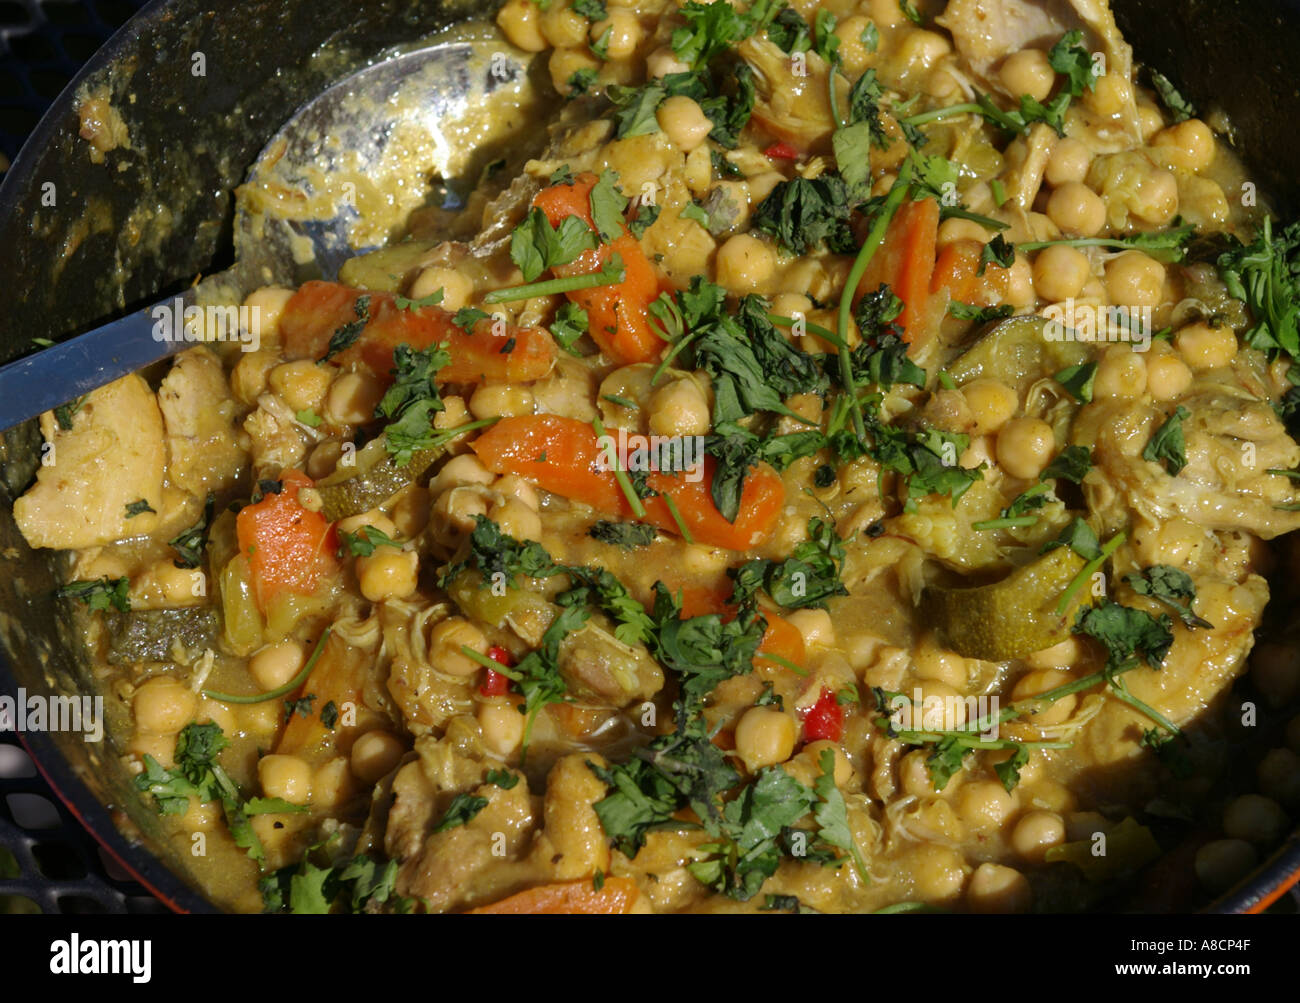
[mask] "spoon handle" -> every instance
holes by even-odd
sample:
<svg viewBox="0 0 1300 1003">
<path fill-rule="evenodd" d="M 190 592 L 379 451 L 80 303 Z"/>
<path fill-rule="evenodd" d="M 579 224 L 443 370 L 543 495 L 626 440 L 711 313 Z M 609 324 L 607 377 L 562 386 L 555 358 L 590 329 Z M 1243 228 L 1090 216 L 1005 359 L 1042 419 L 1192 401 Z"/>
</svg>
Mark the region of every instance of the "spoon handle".
<svg viewBox="0 0 1300 1003">
<path fill-rule="evenodd" d="M 75 399 L 101 386 L 196 344 L 183 336 L 183 311 L 194 305 L 195 293 L 191 288 L 184 293 L 132 313 L 80 335 L 0 367 L 0 431 Z"/>
</svg>

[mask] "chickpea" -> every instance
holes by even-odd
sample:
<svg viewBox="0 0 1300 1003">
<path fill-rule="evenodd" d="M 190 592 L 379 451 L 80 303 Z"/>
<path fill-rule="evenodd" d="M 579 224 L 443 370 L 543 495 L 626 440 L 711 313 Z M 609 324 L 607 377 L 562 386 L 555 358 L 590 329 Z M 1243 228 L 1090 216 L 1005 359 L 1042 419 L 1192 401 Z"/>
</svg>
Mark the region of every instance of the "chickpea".
<svg viewBox="0 0 1300 1003">
<path fill-rule="evenodd" d="M 215 829 L 220 818 L 220 808 L 216 802 L 199 802 L 196 798 L 191 798 L 189 807 L 181 818 L 180 823 L 187 832 L 209 832 Z"/>
<path fill-rule="evenodd" d="M 1013 850 L 1024 859 L 1039 863 L 1049 848 L 1065 843 L 1065 827 L 1062 817 L 1055 812 L 1036 810 L 1027 813 L 1018 821 L 1012 832 L 1011 843 Z"/>
<path fill-rule="evenodd" d="M 547 41 L 542 32 L 540 7 L 529 0 L 508 0 L 497 14 L 496 21 L 509 41 L 518 48 L 528 52 L 540 52 L 547 48 Z"/>
<path fill-rule="evenodd" d="M 437 624 L 431 632 L 428 657 L 431 664 L 441 672 L 458 677 L 471 677 L 479 671 L 481 664 L 462 653 L 462 648 L 468 648 L 486 656 L 488 648 L 487 639 L 479 629 L 463 617 L 451 616 Z"/>
<path fill-rule="evenodd" d="M 459 533 L 470 533 L 474 528 L 479 516 L 486 516 L 491 498 L 483 488 L 472 486 L 453 487 L 442 494 L 433 505 L 432 514 L 435 518 L 435 528 L 439 529 L 441 537 L 454 538 Z"/>
<path fill-rule="evenodd" d="M 1130 212 L 1138 219 L 1152 224 L 1163 225 L 1169 223 L 1178 211 L 1179 205 L 1179 193 L 1177 180 L 1171 171 L 1163 170 L 1152 170 L 1143 179 L 1127 203 Z"/>
<path fill-rule="evenodd" d="M 1214 134 L 1204 122 L 1198 119 L 1190 119 L 1158 132 L 1151 144 L 1163 154 L 1165 160 L 1174 166 L 1195 172 L 1202 171 L 1209 167 L 1215 158 L 1216 148 Z"/>
<path fill-rule="evenodd" d="M 838 51 L 846 71 L 855 78 L 867 69 L 874 60 L 874 54 L 869 52 L 862 40 L 863 33 L 872 24 L 867 18 L 859 15 L 852 15 L 838 22 L 833 33 L 840 41 Z"/>
<path fill-rule="evenodd" d="M 1094 383 L 1094 396 L 1099 399 L 1124 399 L 1138 397 L 1146 390 L 1147 369 L 1142 356 L 1123 346 L 1114 346 L 1107 350 L 1099 362 Z"/>
<path fill-rule="evenodd" d="M 492 488 L 506 498 L 516 500 L 535 512 L 540 510 L 540 500 L 535 486 L 518 475 L 511 474 L 501 476 L 492 484 Z"/>
<path fill-rule="evenodd" d="M 936 790 L 927 765 L 928 753 L 922 750 L 915 750 L 904 755 L 898 764 L 899 785 L 905 794 L 920 798 L 937 795 L 946 797 L 957 792 L 961 786 L 960 782 L 955 778 L 949 782 L 941 792 Z"/>
<path fill-rule="evenodd" d="M 1041 102 L 1049 96 L 1055 83 L 1056 74 L 1044 52 L 1037 49 L 1025 49 L 1014 53 L 1005 60 L 999 72 L 999 78 L 1009 93 L 1015 96 L 1028 95 Z"/>
<path fill-rule="evenodd" d="M 1172 352 L 1157 353 L 1146 356 L 1146 388 L 1156 400 L 1169 401 L 1176 399 L 1186 392 L 1192 383 L 1193 375 L 1189 367 Z"/>
<path fill-rule="evenodd" d="M 610 10 L 607 18 L 592 24 L 589 33 L 591 43 L 599 43 L 604 38 L 607 42 L 606 54 L 611 59 L 625 59 L 632 56 L 644 35 L 641 25 L 634 12 L 624 9 Z"/>
<path fill-rule="evenodd" d="M 414 539 L 420 534 L 428 523 L 430 514 L 429 492 L 418 485 L 410 485 L 391 502 L 392 522 L 396 525 L 397 534 L 389 534 L 390 538 Z"/>
<path fill-rule="evenodd" d="M 133 707 L 136 723 L 140 731 L 161 735 L 174 735 L 193 719 L 197 706 L 197 699 L 193 691 L 172 677 L 163 675 L 150 678 L 136 690 L 133 700 Z"/>
<path fill-rule="evenodd" d="M 547 42 L 556 49 L 583 47 L 587 40 L 588 20 L 569 6 L 553 1 L 540 15 L 540 29 Z"/>
<path fill-rule="evenodd" d="M 870 19 L 881 29 L 894 27 L 903 23 L 906 17 L 898 0 L 868 0 L 866 6 Z"/>
<path fill-rule="evenodd" d="M 478 388 L 469 400 L 469 408 L 474 417 L 479 420 L 497 417 L 508 417 L 533 414 L 534 408 L 533 392 L 528 387 L 511 384 L 486 384 Z"/>
<path fill-rule="evenodd" d="M 395 735 L 383 730 L 373 730 L 363 734 L 356 739 L 350 751 L 350 764 L 353 774 L 359 779 L 368 784 L 374 784 L 395 769 L 405 753 L 405 746 Z"/>
<path fill-rule="evenodd" d="M 1186 363 L 1195 371 L 1203 371 L 1226 367 L 1235 358 L 1238 348 L 1236 336 L 1232 328 L 1226 326 L 1217 328 L 1203 322 L 1195 322 L 1180 329 L 1175 336 L 1174 344 Z"/>
<path fill-rule="evenodd" d="M 1016 810 L 1016 799 L 997 781 L 977 780 L 963 785 L 956 797 L 956 807 L 963 821 L 975 832 L 995 832 L 1005 824 Z"/>
<path fill-rule="evenodd" d="M 965 688 L 969 682 L 969 667 L 965 658 L 955 652 L 944 650 L 932 643 L 927 642 L 918 647 L 914 654 L 915 672 L 920 679 L 942 682 L 958 691 Z"/>
<path fill-rule="evenodd" d="M 660 127 L 677 147 L 688 153 L 705 141 L 713 127 L 713 123 L 704 113 L 698 103 L 689 97 L 679 95 L 667 98 L 659 107 L 656 117 Z"/>
<path fill-rule="evenodd" d="M 948 902 L 960 895 L 966 879 L 966 868 L 963 860 L 957 852 L 947 847 L 936 844 L 922 844 L 911 852 L 909 863 L 915 890 L 919 898 L 931 902 Z"/>
<path fill-rule="evenodd" d="M 1164 121 L 1162 113 L 1156 105 L 1148 103 L 1138 103 L 1138 120 L 1140 132 L 1144 142 L 1150 142 L 1153 137 L 1164 128 Z"/>
<path fill-rule="evenodd" d="M 467 305 L 474 293 L 474 286 L 469 277 L 454 269 L 436 266 L 423 269 L 415 279 L 408 291 L 408 297 L 413 300 L 425 299 L 441 289 L 443 296 L 440 305 L 450 311 L 456 311 Z"/>
<path fill-rule="evenodd" d="M 776 171 L 766 171 L 747 179 L 746 183 L 753 203 L 758 204 L 769 195 L 778 184 L 782 183 L 785 179 L 783 175 Z"/>
<path fill-rule="evenodd" d="M 1036 478 L 1047 465 L 1056 449 L 1054 433 L 1051 426 L 1037 418 L 1022 417 L 1012 419 L 1005 424 L 997 434 L 997 460 L 1002 469 L 1013 477 L 1024 479 Z"/>
<path fill-rule="evenodd" d="M 309 476 L 314 480 L 322 479 L 335 471 L 343 455 L 342 444 L 334 439 L 322 442 L 313 449 L 307 461 L 306 470 Z"/>
<path fill-rule="evenodd" d="M 1087 176 L 1092 160 L 1092 153 L 1086 145 L 1078 140 L 1065 137 L 1057 142 L 1048 158 L 1045 171 L 1045 179 L 1050 186 L 1057 188 L 1067 184 L 1081 184 Z"/>
<path fill-rule="evenodd" d="M 903 72 L 907 74 L 916 74 L 931 70 L 938 61 L 952 51 L 952 45 L 943 35 L 927 30 L 918 30 L 909 33 L 904 37 L 896 55 L 899 66 L 904 68 Z"/>
<path fill-rule="evenodd" d="M 1092 237 L 1101 231 L 1106 222 L 1106 208 L 1102 199 L 1084 184 L 1070 181 L 1063 184 L 1054 190 L 1048 200 L 1046 211 L 1049 218 L 1068 237 Z"/>
<path fill-rule="evenodd" d="M 342 756 L 334 756 L 315 768 L 311 776 L 312 799 L 314 804 L 325 807 L 335 807 L 345 804 L 355 796 L 356 790 L 348 759 Z"/>
<path fill-rule="evenodd" d="M 806 647 L 833 647 L 836 642 L 836 634 L 833 622 L 827 610 L 810 608 L 798 610 L 788 615 L 787 619 L 800 633 Z"/>
<path fill-rule="evenodd" d="M 232 392 L 237 399 L 249 407 L 255 406 L 259 396 L 266 392 L 269 374 L 279 363 L 278 356 L 268 351 L 256 351 L 248 353 L 243 353 L 232 371 L 230 379 Z"/>
<path fill-rule="evenodd" d="M 239 730 L 234 712 L 227 704 L 208 698 L 204 697 L 199 699 L 194 721 L 199 724 L 216 723 L 227 735 Z"/>
<path fill-rule="evenodd" d="M 305 661 L 305 654 L 301 645 L 291 639 L 261 648 L 252 655 L 248 664 L 249 673 L 261 690 L 266 691 L 276 689 L 290 681 L 301 669 Z"/>
<path fill-rule="evenodd" d="M 707 434 L 711 426 L 710 406 L 705 393 L 693 379 L 685 377 L 671 381 L 655 391 L 649 402 L 649 429 L 651 433 L 664 436 L 677 437 Z"/>
<path fill-rule="evenodd" d="M 1164 265 L 1140 251 L 1128 251 L 1106 262 L 1105 268 L 1105 283 L 1109 299 L 1112 304 L 1126 307 L 1132 310 L 1145 307 L 1158 307 L 1162 301 L 1166 275 Z"/>
<path fill-rule="evenodd" d="M 1282 804 L 1293 809 L 1300 805 L 1300 757 L 1286 747 L 1280 747 L 1271 750 L 1261 761 L 1257 769 L 1257 776 L 1261 790 L 1265 795 Z"/>
<path fill-rule="evenodd" d="M 520 541 L 539 540 L 542 532 L 541 518 L 536 510 L 517 500 L 511 499 L 493 505 L 490 516 L 500 527 L 502 532 Z"/>
<path fill-rule="evenodd" d="M 492 483 L 496 475 L 490 471 L 472 454 L 468 453 L 451 458 L 442 468 L 429 485 L 431 495 L 440 495 L 454 487 L 465 486 L 485 486 Z"/>
<path fill-rule="evenodd" d="M 831 751 L 834 757 L 833 774 L 835 782 L 839 787 L 848 783 L 852 776 L 853 768 L 843 749 L 829 740 L 819 740 L 805 746 L 796 758 L 812 766 L 811 774 L 815 778 L 822 774 L 821 759 L 826 751 Z"/>
<path fill-rule="evenodd" d="M 755 772 L 760 768 L 784 762 L 791 757 L 796 740 L 797 730 L 794 718 L 782 711 L 767 707 L 754 707 L 744 713 L 737 726 L 735 733 L 736 752 L 751 772 Z"/>
<path fill-rule="evenodd" d="M 589 69 L 599 73 L 603 65 L 601 61 L 584 46 L 580 48 L 557 48 L 552 51 L 548 59 L 548 68 L 554 88 L 561 94 L 569 94 L 572 90 L 572 83 L 575 73 Z"/>
<path fill-rule="evenodd" d="M 507 756 L 520 746 L 522 741 L 525 724 L 525 717 L 514 704 L 505 699 L 495 699 L 480 704 L 477 711 L 477 716 L 484 744 L 490 751 L 501 757 Z"/>
<path fill-rule="evenodd" d="M 249 307 L 253 320 L 253 332 L 260 341 L 279 342 L 279 325 L 284 309 L 294 294 L 294 290 L 272 286 L 267 286 L 254 291 L 244 301 L 243 305 Z"/>
<path fill-rule="evenodd" d="M 647 58 L 647 77 L 652 78 L 659 78 L 672 74 L 690 71 L 690 65 L 678 58 L 671 46 L 663 46 L 654 50 Z"/>
<path fill-rule="evenodd" d="M 1104 75 L 1097 80 L 1093 91 L 1084 93 L 1083 104 L 1097 114 L 1104 117 L 1113 117 L 1120 114 L 1128 104 L 1132 97 L 1132 88 L 1127 78 L 1114 71 Z"/>
<path fill-rule="evenodd" d="M 1223 826 L 1225 834 L 1234 838 L 1242 839 L 1261 847 L 1267 847 L 1277 842 L 1286 831 L 1289 823 L 1286 813 L 1276 801 L 1258 794 L 1246 794 L 1237 798 L 1227 806 L 1224 813 Z"/>
<path fill-rule="evenodd" d="M 397 538 L 399 534 L 396 524 L 380 510 L 376 509 L 364 513 L 344 518 L 337 523 L 338 532 L 355 535 L 360 532 L 366 527 L 370 527 L 382 533 L 391 539 Z"/>
<path fill-rule="evenodd" d="M 325 415 L 337 423 L 357 425 L 362 424 L 373 418 L 375 409 L 384 393 L 384 388 L 371 376 L 358 372 L 341 375 L 329 389 L 325 405 Z"/>
<path fill-rule="evenodd" d="M 1258 861 L 1258 855 L 1251 843 L 1238 839 L 1225 839 L 1206 843 L 1198 849 L 1195 857 L 1194 868 L 1198 879 L 1206 890 L 1213 894 L 1221 894 L 1227 891 L 1253 869 Z"/>
<path fill-rule="evenodd" d="M 319 406 L 329 387 L 332 376 L 330 367 L 319 365 L 308 358 L 278 365 L 270 371 L 268 381 L 270 388 L 294 411 L 315 409 Z"/>
<path fill-rule="evenodd" d="M 272 754 L 263 757 L 257 764 L 258 778 L 265 796 L 279 798 L 296 805 L 307 804 L 311 797 L 312 783 L 312 772 L 310 766 L 299 756 Z"/>
<path fill-rule="evenodd" d="M 273 701 L 263 701 L 255 704 L 237 705 L 234 711 L 238 719 L 241 730 L 254 735 L 273 735 L 283 723 L 283 704 Z"/>
<path fill-rule="evenodd" d="M 1016 259 L 1006 273 L 1006 293 L 1003 300 L 1018 310 L 1033 306 L 1036 301 L 1033 280 L 1033 271 L 1029 260 L 1023 254 L 1017 253 Z"/>
<path fill-rule="evenodd" d="M 1014 686 L 1012 693 L 1013 701 L 1025 700 L 1046 692 L 1072 681 L 1072 675 L 1068 672 L 1055 668 L 1033 670 L 1021 677 Z M 1037 727 L 1045 727 L 1060 724 L 1069 719 L 1075 709 L 1077 701 L 1075 696 L 1069 695 L 1055 701 L 1044 710 L 1030 716 L 1025 719 Z"/>
<path fill-rule="evenodd" d="M 201 569 L 187 569 L 177 568 L 172 559 L 164 559 L 150 566 L 132 585 L 131 596 L 151 601 L 159 601 L 167 605 L 189 605 L 193 599 L 205 594 L 204 573 Z"/>
<path fill-rule="evenodd" d="M 728 289 L 741 292 L 757 292 L 766 286 L 775 271 L 776 259 L 775 252 L 770 244 L 750 234 L 740 234 L 730 238 L 718 249 L 716 261 L 717 282 Z"/>
<path fill-rule="evenodd" d="M 1034 284 L 1038 295 L 1045 300 L 1056 302 L 1067 300 L 1078 296 L 1092 276 L 1091 264 L 1087 256 L 1077 249 L 1066 245 L 1055 245 L 1044 249 L 1036 255 L 1033 264 Z"/>
<path fill-rule="evenodd" d="M 1011 914 L 1027 912 L 1032 904 L 1033 897 L 1032 888 L 1024 875 L 1013 868 L 986 861 L 977 868 L 971 878 L 966 894 L 967 903 L 973 912 L 985 914 Z"/>
<path fill-rule="evenodd" d="M 356 572 L 361 592 L 369 600 L 373 602 L 409 598 L 416 590 L 418 582 L 419 557 L 415 551 L 407 551 L 386 546 L 378 548 L 370 557 L 357 557 Z"/>
<path fill-rule="evenodd" d="M 151 757 L 164 767 L 171 768 L 174 764 L 174 755 L 176 739 L 174 734 L 161 735 L 150 732 L 137 732 L 127 744 L 127 751 L 140 758 L 141 764 L 146 755 Z"/>
<path fill-rule="evenodd" d="M 974 241 L 984 244 L 988 239 L 988 233 L 982 225 L 972 220 L 953 217 L 942 222 L 939 227 L 937 238 L 937 246 L 941 248 L 960 241 Z"/>
</svg>

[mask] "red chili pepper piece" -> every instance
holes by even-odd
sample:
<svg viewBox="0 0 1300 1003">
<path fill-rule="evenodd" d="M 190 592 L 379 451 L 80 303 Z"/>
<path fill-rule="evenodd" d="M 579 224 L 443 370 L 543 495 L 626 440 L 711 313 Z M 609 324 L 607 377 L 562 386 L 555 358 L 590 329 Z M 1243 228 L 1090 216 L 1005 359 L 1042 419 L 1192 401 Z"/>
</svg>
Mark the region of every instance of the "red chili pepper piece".
<svg viewBox="0 0 1300 1003">
<path fill-rule="evenodd" d="M 773 144 L 764 150 L 764 155 L 770 159 L 793 160 L 798 160 L 800 156 L 799 151 L 787 142 L 781 141 Z"/>
<path fill-rule="evenodd" d="M 822 740 L 839 741 L 843 731 L 843 709 L 832 690 L 828 688 L 823 688 L 818 700 L 808 711 L 804 720 L 804 739 L 809 742 Z"/>
</svg>

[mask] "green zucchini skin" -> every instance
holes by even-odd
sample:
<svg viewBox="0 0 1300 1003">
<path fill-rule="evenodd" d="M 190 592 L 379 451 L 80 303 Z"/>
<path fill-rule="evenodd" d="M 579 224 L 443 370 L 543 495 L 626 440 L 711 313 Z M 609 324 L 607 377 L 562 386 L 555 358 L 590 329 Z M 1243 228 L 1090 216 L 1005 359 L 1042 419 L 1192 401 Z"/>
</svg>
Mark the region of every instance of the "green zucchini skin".
<svg viewBox="0 0 1300 1003">
<path fill-rule="evenodd" d="M 221 627 L 219 614 L 215 606 L 193 606 L 168 609 L 120 611 L 109 611 L 104 615 L 109 637 L 107 660 L 110 664 L 126 664 L 139 662 L 178 661 L 180 655 L 187 661 L 195 661 L 208 648 L 216 649 Z"/>
</svg>

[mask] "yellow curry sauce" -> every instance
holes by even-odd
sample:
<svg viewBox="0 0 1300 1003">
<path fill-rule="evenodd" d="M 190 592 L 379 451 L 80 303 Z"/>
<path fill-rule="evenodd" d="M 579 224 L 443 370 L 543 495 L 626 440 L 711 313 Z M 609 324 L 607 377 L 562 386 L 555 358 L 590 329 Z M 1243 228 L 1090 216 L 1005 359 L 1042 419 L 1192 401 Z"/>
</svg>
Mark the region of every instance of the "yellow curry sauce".
<svg viewBox="0 0 1300 1003">
<path fill-rule="evenodd" d="M 1174 90 L 1146 91 L 1105 4 L 1002 3 L 1004 22 L 961 0 L 933 18 L 893 1 L 735 5 L 508 0 L 496 20 L 507 41 L 543 61 L 554 89 L 519 104 L 556 109 L 541 157 L 489 167 L 463 210 L 417 208 L 399 242 L 348 263 L 339 282 L 252 292 L 259 350 L 215 343 L 182 353 L 157 383 L 133 374 L 41 420 L 56 457 L 14 509 L 30 544 L 69 551 L 66 594 L 81 601 L 100 684 L 135 722 L 117 741 L 213 901 L 237 911 L 898 911 L 922 907 L 989 912 L 1078 909 L 1113 900 L 1168 848 L 1199 832 L 1181 884 L 1221 892 L 1285 833 L 1300 790 L 1300 726 L 1260 764 L 1259 793 L 1225 796 L 1232 684 L 1243 673 L 1268 601 L 1269 542 L 1299 527 L 1287 344 L 1261 336 L 1249 245 L 1290 254 L 1281 230 L 1263 232 L 1240 163 Z M 1297 694 L 1300 666 L 1281 644 L 1255 653 L 1257 686 L 1278 709 Z"/>
</svg>

